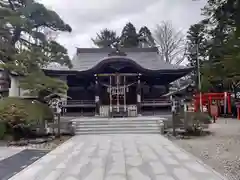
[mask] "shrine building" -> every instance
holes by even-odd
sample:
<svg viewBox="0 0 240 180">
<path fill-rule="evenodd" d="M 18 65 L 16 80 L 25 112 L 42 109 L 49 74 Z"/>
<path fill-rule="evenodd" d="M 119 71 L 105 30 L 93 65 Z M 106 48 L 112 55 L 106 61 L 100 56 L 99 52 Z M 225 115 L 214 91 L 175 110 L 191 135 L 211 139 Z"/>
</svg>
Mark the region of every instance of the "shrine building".
<svg viewBox="0 0 240 180">
<path fill-rule="evenodd" d="M 136 116 L 142 113 L 145 107 L 159 107 L 170 106 L 171 102 L 163 96 L 165 94 L 169 92 L 169 84 L 174 81 L 186 75 L 191 72 L 192 68 L 169 64 L 162 60 L 158 53 L 158 48 L 124 48 L 120 49 L 102 48 L 78 48 L 77 52 L 72 61 L 73 67 L 72 69 L 60 66 L 50 66 L 45 69 L 45 73 L 50 76 L 60 78 L 65 81 L 69 87 L 67 95 L 69 99 L 65 101 L 64 106 L 65 112 L 94 112 L 95 115 L 104 117 L 125 116 Z"/>
<path fill-rule="evenodd" d="M 78 48 L 76 54 L 72 60 L 73 68 L 69 69 L 68 67 L 56 65 L 51 65 L 44 69 L 46 75 L 64 80 L 67 84 L 69 88 L 67 94 L 68 99 L 63 99 L 63 108 L 65 113 L 82 113 L 104 117 L 129 116 L 137 116 L 143 113 L 148 108 L 157 108 L 170 107 L 172 102 L 164 95 L 169 93 L 169 84 L 174 81 L 186 75 L 192 71 L 192 67 L 188 67 L 170 64 L 161 59 L 157 48 L 124 48 L 120 49 L 106 48 Z M 9 92 L 9 96 L 23 96 L 23 92 L 19 87 L 19 83 L 17 75 L 11 75 L 11 78 Z"/>
</svg>

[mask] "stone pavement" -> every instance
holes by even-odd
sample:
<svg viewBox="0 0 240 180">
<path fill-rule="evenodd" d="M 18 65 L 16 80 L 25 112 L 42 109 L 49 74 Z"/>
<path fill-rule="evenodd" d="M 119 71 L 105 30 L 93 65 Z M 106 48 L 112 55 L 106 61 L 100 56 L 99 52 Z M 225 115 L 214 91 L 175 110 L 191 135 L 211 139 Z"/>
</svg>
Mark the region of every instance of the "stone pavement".
<svg viewBox="0 0 240 180">
<path fill-rule="evenodd" d="M 225 179 L 201 162 L 197 161 L 194 157 L 175 146 L 172 142 L 160 135 L 126 135 L 100 135 L 76 136 L 66 142 L 10 179 L 11 180 L 27 179 L 28 180 L 222 180 Z"/>
</svg>

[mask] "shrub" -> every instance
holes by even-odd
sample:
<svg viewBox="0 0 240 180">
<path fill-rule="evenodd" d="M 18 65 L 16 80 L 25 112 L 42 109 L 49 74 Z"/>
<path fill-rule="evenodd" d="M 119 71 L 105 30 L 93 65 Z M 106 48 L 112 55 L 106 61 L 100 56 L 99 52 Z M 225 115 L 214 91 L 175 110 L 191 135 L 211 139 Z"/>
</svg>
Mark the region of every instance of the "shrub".
<svg viewBox="0 0 240 180">
<path fill-rule="evenodd" d="M 22 136 L 27 132 L 29 132 L 29 129 L 30 125 L 41 124 L 43 123 L 43 121 L 47 120 L 49 121 L 53 119 L 53 114 L 50 108 L 45 104 L 35 101 L 30 100 L 19 98 L 5 98 L 1 100 L 0 101 L 0 119 L 1 121 L 6 123 L 10 129 L 10 132 L 13 133 L 15 140 L 19 139 Z"/>
<path fill-rule="evenodd" d="M 7 110 L 7 108 L 12 107 L 10 106 L 14 105 L 22 112 L 18 112 L 19 116 L 23 112 L 24 120 L 25 121 L 31 124 L 34 123 L 36 123 L 38 121 L 45 120 L 49 121 L 53 120 L 53 113 L 51 109 L 49 108 L 47 104 L 44 104 L 37 101 L 34 101 L 34 104 L 32 100 L 31 100 L 19 98 L 5 98 L 0 100 L 0 112 L 3 112 Z M 1 118 L 1 113 L 0 116 Z"/>
<path fill-rule="evenodd" d="M 179 118 L 185 119 L 184 118 L 188 121 L 187 122 L 192 124 L 193 122 L 197 121 L 202 124 L 210 124 L 211 122 L 211 116 L 210 118 L 209 114 L 202 112 L 186 112 L 184 115 L 184 112 L 181 112 L 179 116 Z M 185 116 L 186 114 L 186 118 Z"/>
<path fill-rule="evenodd" d="M 203 124 L 209 124 L 211 123 L 211 119 L 209 115 L 207 113 L 199 112 L 187 112 L 185 120 L 188 122 L 185 124 L 187 131 L 192 132 L 197 132 L 202 130 Z"/>
<path fill-rule="evenodd" d="M 206 124 L 210 124 L 211 122 L 211 116 L 210 118 L 209 114 L 202 112 L 194 112 L 192 116 L 193 116 L 194 119 L 199 121 L 201 123 Z"/>
<path fill-rule="evenodd" d="M 6 134 L 6 124 L 2 122 L 0 122 L 0 139 L 3 139 L 5 134 Z"/>
</svg>

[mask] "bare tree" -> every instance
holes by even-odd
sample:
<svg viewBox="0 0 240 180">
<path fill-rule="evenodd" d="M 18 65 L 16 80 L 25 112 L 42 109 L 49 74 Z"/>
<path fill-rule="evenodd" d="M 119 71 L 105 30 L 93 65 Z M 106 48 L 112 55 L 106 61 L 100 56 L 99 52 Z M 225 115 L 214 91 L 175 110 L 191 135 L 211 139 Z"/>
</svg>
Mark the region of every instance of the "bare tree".
<svg viewBox="0 0 240 180">
<path fill-rule="evenodd" d="M 160 55 L 166 62 L 174 64 L 179 64 L 183 62 L 185 58 L 186 46 L 185 39 L 183 34 L 182 31 L 179 31 L 175 30 L 171 23 L 172 22 L 164 21 L 162 22 L 156 26 L 156 28 L 154 32 L 154 38 L 156 42 L 156 46 L 158 47 Z"/>
</svg>

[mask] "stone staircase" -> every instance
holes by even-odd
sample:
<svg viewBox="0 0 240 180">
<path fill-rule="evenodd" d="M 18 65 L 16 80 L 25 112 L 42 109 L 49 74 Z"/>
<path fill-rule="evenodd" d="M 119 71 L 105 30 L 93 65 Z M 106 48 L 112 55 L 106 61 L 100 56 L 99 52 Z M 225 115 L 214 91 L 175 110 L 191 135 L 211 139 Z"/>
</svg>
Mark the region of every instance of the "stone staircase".
<svg viewBox="0 0 240 180">
<path fill-rule="evenodd" d="M 164 129 L 163 118 L 155 117 L 136 117 L 134 118 L 110 118 L 112 119 L 104 118 L 86 118 L 76 119 L 72 120 L 75 127 L 75 131 L 76 135 L 100 134 L 162 134 Z"/>
</svg>

